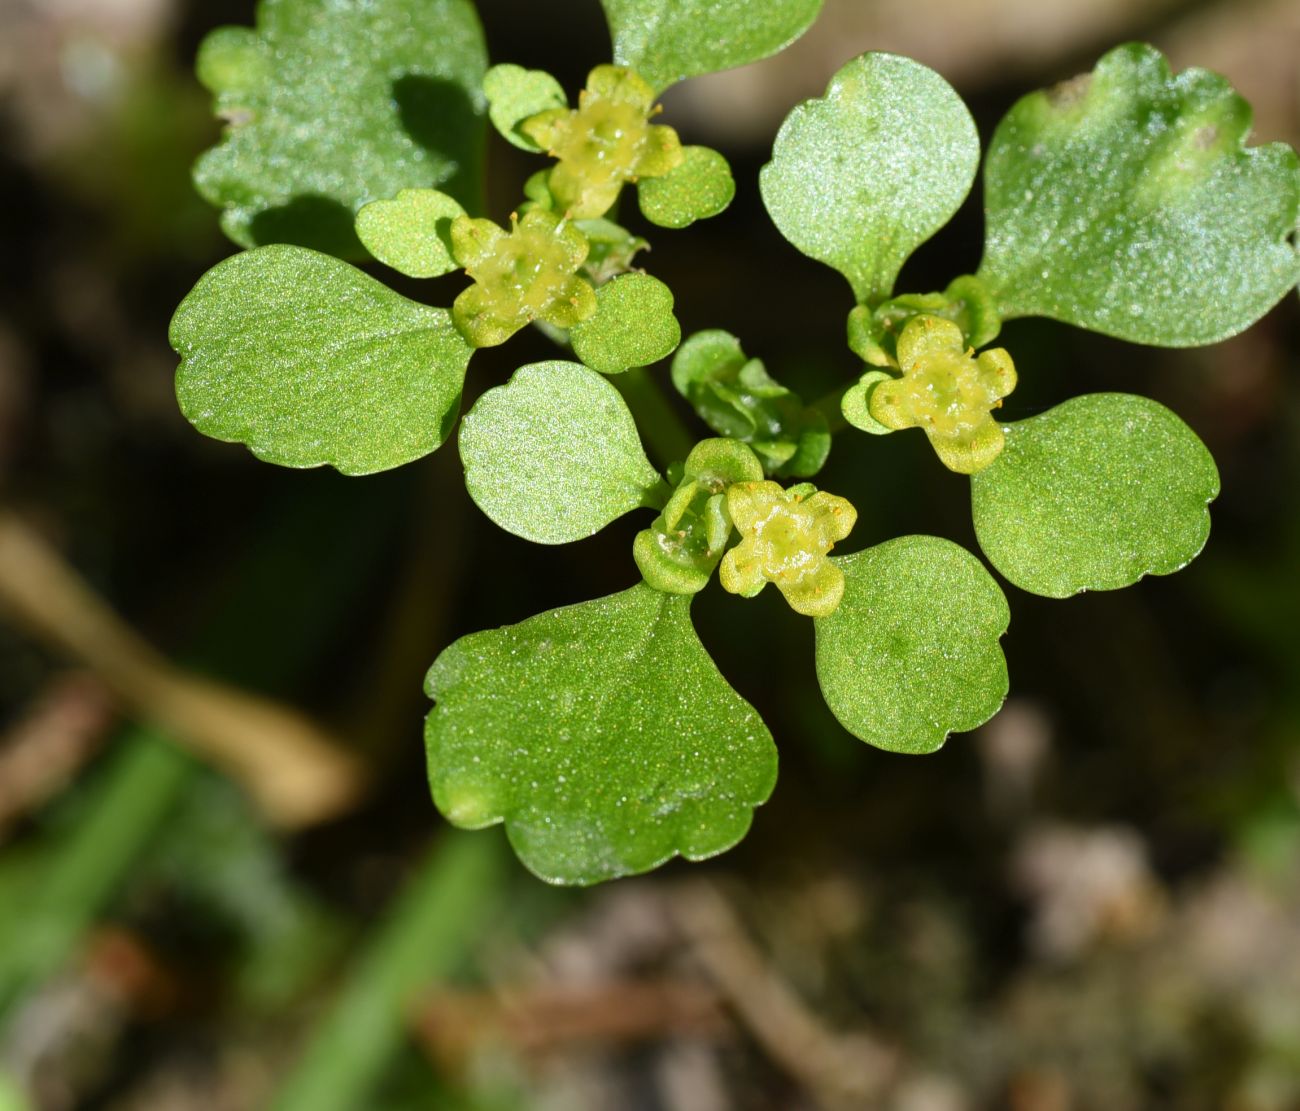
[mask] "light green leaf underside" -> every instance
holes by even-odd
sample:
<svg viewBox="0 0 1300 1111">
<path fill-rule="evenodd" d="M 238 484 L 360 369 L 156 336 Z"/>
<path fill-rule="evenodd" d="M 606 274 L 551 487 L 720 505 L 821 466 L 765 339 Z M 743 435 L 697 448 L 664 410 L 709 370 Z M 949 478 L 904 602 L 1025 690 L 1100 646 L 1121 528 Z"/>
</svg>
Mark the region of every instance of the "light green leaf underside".
<svg viewBox="0 0 1300 1111">
<path fill-rule="evenodd" d="M 612 33 L 614 62 L 632 67 L 659 92 L 685 78 L 737 67 L 775 54 L 803 34 L 816 18 L 823 0 L 746 0 L 741 4 L 730 0 L 601 0 Z"/>
<path fill-rule="evenodd" d="M 458 410 L 464 376 L 472 351 L 455 328 L 448 310 L 420 305 L 397 294 L 349 264 L 304 248 L 276 245 L 236 254 L 205 274 L 179 307 L 171 324 L 170 342 L 182 359 L 176 383 L 181 410 L 200 431 L 217 439 L 246 444 L 259 459 L 291 467 L 332 465 L 345 474 L 360 475 L 396 467 L 431 452 L 446 439 Z"/>
<path fill-rule="evenodd" d="M 1123 394 L 1093 394 L 1074 399 L 1033 418 L 1004 426 L 1006 448 L 992 465 L 972 477 L 973 520 L 980 544 L 990 561 L 1007 579 L 1031 593 L 1060 598 L 1086 590 L 1108 590 L 1128 586 L 1147 574 L 1167 574 L 1181 569 L 1201 551 L 1210 531 L 1208 505 L 1219 493 L 1219 478 L 1211 455 L 1194 433 L 1172 412 L 1149 399 Z"/>
<path fill-rule="evenodd" d="M 776 777 L 776 751 L 770 734 L 755 711 L 725 681 L 699 641 L 689 618 L 690 597 L 664 594 L 641 584 L 613 596 L 544 613 L 514 626 L 468 635 L 444 650 L 428 674 L 425 692 L 437 702 L 425 725 L 430 779 L 435 803 L 454 825 L 476 829 L 502 821 L 519 858 L 537 875 L 554 883 L 587 884 L 652 869 L 677 853 L 695 861 L 724 851 L 745 836 L 755 808 L 768 798 Z"/>
<path fill-rule="evenodd" d="M 638 186 L 638 200 L 643 215 L 651 222 L 659 226 L 676 229 L 684 228 L 697 221 L 719 214 L 728 207 L 735 195 L 735 184 L 728 162 L 719 152 L 703 146 L 688 146 L 683 149 L 683 162 L 666 175 L 643 179 Z"/>
<path fill-rule="evenodd" d="M 518 130 L 518 125 L 530 117 L 548 110 L 567 107 L 568 102 L 564 90 L 553 76 L 542 70 L 529 70 L 514 64 L 495 65 L 487 72 L 483 87 L 489 106 L 489 117 L 500 134 L 515 147 L 534 152 L 541 151 L 541 147 Z"/>
<path fill-rule="evenodd" d="M 979 159 L 979 142 L 971 116 L 957 94 L 938 74 L 909 58 L 870 52 L 846 64 L 833 78 L 824 97 L 795 106 L 778 133 L 771 162 L 760 172 L 763 201 L 780 232 L 800 251 L 837 269 L 849 280 L 860 303 L 875 303 L 889 296 L 901 265 L 913 251 L 951 218 L 971 189 Z"/>
<path fill-rule="evenodd" d="M 287 241 L 348 257 L 363 256 L 352 226 L 356 212 L 367 201 L 394 197 L 404 187 L 439 187 L 475 210 L 481 193 L 484 100 L 481 86 L 486 67 L 486 49 L 477 16 L 470 0 L 261 0 L 257 28 L 223 27 L 210 34 L 199 51 L 198 74 L 215 95 L 214 111 L 230 122 L 222 142 L 201 156 L 193 171 L 200 194 L 223 210 L 222 229 L 242 247 Z"/>
<path fill-rule="evenodd" d="M 467 488 L 474 502 L 501 528 L 537 543 L 569 543 L 591 535 L 624 513 L 646 504 L 646 495 L 662 481 L 644 453 L 633 418 L 618 391 L 600 375 L 574 362 L 552 361 L 521 367 L 506 385 L 484 392 L 463 420 L 458 438 Z"/>
<path fill-rule="evenodd" d="M 832 615 L 815 620 L 817 675 L 828 706 L 847 731 L 878 748 L 920 755 L 938 750 L 951 732 L 972 730 L 997 713 L 1008 691 L 1007 667 L 999 642 L 1010 622 L 1006 598 L 978 559 L 954 543 L 931 536 L 905 536 L 849 556 L 831 558 L 846 575 L 844 600 Z"/>
<path fill-rule="evenodd" d="M 1251 110 L 1222 77 L 1194 68 L 1173 76 L 1163 56 L 1152 47 L 1128 43 L 1103 56 L 1092 74 L 1019 100 L 995 132 L 986 164 L 987 246 L 979 274 L 995 292 L 1002 317 L 1042 315 L 1139 343 L 1183 347 L 1214 342 L 1243 330 L 1275 304 L 1300 277 L 1300 262 L 1287 238 L 1294 231 L 1300 206 L 1300 161 L 1284 143 L 1246 149 Z"/>
<path fill-rule="evenodd" d="M 649 365 L 671 354 L 680 342 L 680 326 L 673 312 L 674 296 L 664 283 L 647 274 L 631 273 L 615 278 L 596 289 L 597 310 L 594 315 L 570 329 L 570 338 L 575 354 L 590 367 L 607 374 L 619 373 L 634 367 Z"/>
<path fill-rule="evenodd" d="M 433 189 L 408 189 L 400 191 L 394 199 L 374 201 L 362 207 L 356 219 L 356 231 L 361 242 L 376 259 L 411 277 L 428 278 L 452 272 L 459 267 L 451 252 L 450 225 L 457 216 L 465 214 L 463 207 L 449 195 Z"/>
</svg>

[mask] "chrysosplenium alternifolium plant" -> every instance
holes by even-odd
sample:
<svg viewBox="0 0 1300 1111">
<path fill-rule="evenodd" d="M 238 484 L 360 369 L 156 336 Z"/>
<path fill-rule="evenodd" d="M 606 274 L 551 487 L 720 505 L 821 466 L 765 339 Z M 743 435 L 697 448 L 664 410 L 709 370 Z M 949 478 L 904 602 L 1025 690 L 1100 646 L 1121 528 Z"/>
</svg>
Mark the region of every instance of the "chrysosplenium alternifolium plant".
<svg viewBox="0 0 1300 1111">
<path fill-rule="evenodd" d="M 630 555 L 643 580 L 626 591 L 457 640 L 428 672 L 427 750 L 434 801 L 452 823 L 474 829 L 502 821 L 521 859 L 548 881 L 586 884 L 724 850 L 740 839 L 776 781 L 776 748 L 760 717 L 724 681 L 694 632 L 689 604 L 716 572 L 723 589 L 748 599 L 771 584 L 816 626 L 816 671 L 828 705 L 847 730 L 879 748 L 923 754 L 994 715 L 1008 690 L 1000 639 L 1010 620 L 1004 595 L 977 557 L 943 538 L 910 535 L 843 556 L 861 506 L 813 486 L 833 439 L 827 421 L 720 330 L 681 339 L 670 290 L 635 264 L 645 241 L 613 220 L 631 193 L 648 223 L 675 230 L 724 210 L 736 189 L 725 159 L 660 123 L 656 97 L 673 82 L 773 54 L 808 28 L 821 0 L 603 0 L 614 40 L 613 64 L 596 66 L 574 102 L 550 75 L 506 64 L 489 69 L 475 13 L 466 0 L 262 0 L 257 29 L 219 29 L 203 44 L 198 67 L 230 129 L 196 167 L 196 180 L 243 251 L 207 273 L 173 320 L 181 408 L 198 429 L 288 467 L 327 464 L 354 476 L 397 466 L 434 451 L 454 429 L 470 355 L 534 323 L 574 356 L 521 367 L 505 385 L 486 390 L 460 423 L 459 446 L 469 495 L 501 528 L 544 545 L 579 540 L 634 509 L 650 513 Z M 1250 110 L 1220 77 L 1197 69 L 1174 75 L 1155 49 L 1131 43 L 1105 54 L 1091 74 L 1019 100 L 994 133 L 984 164 L 987 240 L 980 268 L 938 292 L 895 294 L 895 279 L 908 256 L 951 218 L 971 190 L 980 156 L 975 128 L 963 103 L 939 75 L 905 57 L 868 53 L 845 64 L 821 97 L 793 109 L 758 182 L 771 219 L 793 245 L 849 280 L 848 346 L 866 365 L 844 384 L 845 432 L 925 434 L 942 466 L 970 476 L 975 530 L 986 558 L 1016 587 L 1051 597 L 1118 587 L 1184 567 L 1204 545 L 1219 477 L 1205 446 L 1170 410 L 1136 395 L 1087 394 L 1025 420 L 1002 424 L 997 411 L 1018 381 L 1012 352 L 993 346 L 1004 320 L 1036 314 L 1141 344 L 1180 347 L 1216 342 L 1247 328 L 1296 285 L 1300 162 L 1287 146 L 1246 147 Z M 671 380 L 712 433 L 661 476 L 645 455 L 635 420 L 609 376 L 672 357 Z M 483 115 L 507 141 L 539 156 L 516 210 L 503 222 L 479 214 Z M 463 270 L 469 281 L 448 309 L 407 300 L 342 259 L 371 257 L 415 278 Z"/>
</svg>

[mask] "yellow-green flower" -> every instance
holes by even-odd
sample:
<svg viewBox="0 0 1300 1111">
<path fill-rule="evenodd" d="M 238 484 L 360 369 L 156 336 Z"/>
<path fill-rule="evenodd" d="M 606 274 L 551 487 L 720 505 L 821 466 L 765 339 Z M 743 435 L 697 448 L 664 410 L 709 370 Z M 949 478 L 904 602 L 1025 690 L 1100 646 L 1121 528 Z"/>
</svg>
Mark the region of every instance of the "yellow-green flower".
<svg viewBox="0 0 1300 1111">
<path fill-rule="evenodd" d="M 453 254 L 475 283 L 460 294 L 453 305 L 453 317 L 459 329 L 475 347 L 499 345 L 525 325 L 539 319 L 560 328 L 569 328 L 592 315 L 597 307 L 593 288 L 575 273 L 588 255 L 588 241 L 570 222 L 546 210 L 534 209 L 512 222 L 509 233 L 490 220 L 458 216 L 450 229 Z"/>
<path fill-rule="evenodd" d="M 844 575 L 826 556 L 835 543 L 846 538 L 856 521 L 857 511 L 846 499 L 819 491 L 806 484 L 786 490 L 773 481 L 735 483 L 727 488 L 727 509 L 743 540 L 724 555 L 718 574 L 724 589 L 751 598 L 769 582 L 775 583 L 795 612 L 814 617 L 826 617 L 838 607 L 844 593 Z"/>
<path fill-rule="evenodd" d="M 592 69 L 576 110 L 558 107 L 531 117 L 520 124 L 520 130 L 559 161 L 550 173 L 549 188 L 559 206 L 575 219 L 592 219 L 604 215 L 614 204 L 624 183 L 664 175 L 681 164 L 684 156 L 679 138 L 672 128 L 648 123 L 656 111 L 654 90 L 632 71 L 622 66 L 602 65 Z"/>
<path fill-rule="evenodd" d="M 1017 379 L 1014 363 L 1005 349 L 991 349 L 976 355 L 966 344 L 961 328 L 953 321 L 920 314 L 907 323 L 897 341 L 897 355 L 902 377 L 882 382 L 871 392 L 868 407 L 871 416 L 890 429 L 923 428 L 942 463 L 954 472 L 972 474 L 992 464 L 1004 446 L 1004 433 L 991 413 L 1015 387 Z"/>
</svg>

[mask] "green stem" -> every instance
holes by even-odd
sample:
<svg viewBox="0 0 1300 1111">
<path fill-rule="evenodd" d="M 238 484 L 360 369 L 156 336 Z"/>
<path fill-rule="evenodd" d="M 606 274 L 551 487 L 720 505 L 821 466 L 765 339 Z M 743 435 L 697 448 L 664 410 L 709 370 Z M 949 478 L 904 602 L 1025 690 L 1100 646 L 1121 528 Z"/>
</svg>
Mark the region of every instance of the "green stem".
<svg viewBox="0 0 1300 1111">
<path fill-rule="evenodd" d="M 353 968 L 330 1013 L 319 1023 L 298 1063 L 270 1105 L 277 1111 L 346 1111 L 375 1106 L 370 1096 L 405 1035 L 407 1007 L 415 995 L 461 967 L 499 908 L 505 876 L 505 859 L 499 835 L 448 832 L 442 837 L 398 900 L 386 922 Z"/>
<path fill-rule="evenodd" d="M 642 506 L 658 511 L 663 510 L 674 492 L 674 488 L 665 478 L 660 478 L 655 486 L 646 491 L 642 500 Z"/>
<path fill-rule="evenodd" d="M 634 368 L 621 374 L 612 376 L 610 380 L 619 390 L 632 413 L 639 429 L 656 462 L 662 468 L 675 461 L 684 461 L 697 440 L 645 368 Z"/>
<path fill-rule="evenodd" d="M 810 407 L 823 415 L 827 422 L 828 430 L 833 435 L 849 426 L 843 415 L 841 406 L 844 395 L 856 384 L 856 380 L 835 389 L 814 402 Z"/>
</svg>

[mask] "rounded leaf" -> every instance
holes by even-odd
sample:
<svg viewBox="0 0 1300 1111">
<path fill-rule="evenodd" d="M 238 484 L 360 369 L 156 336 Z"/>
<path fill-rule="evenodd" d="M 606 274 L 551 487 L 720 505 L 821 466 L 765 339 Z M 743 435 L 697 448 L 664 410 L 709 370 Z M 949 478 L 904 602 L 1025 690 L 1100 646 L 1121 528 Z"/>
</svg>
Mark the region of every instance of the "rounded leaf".
<svg viewBox="0 0 1300 1111">
<path fill-rule="evenodd" d="M 986 163 L 987 244 L 979 276 L 994 290 L 1002 317 L 1041 315 L 1135 342 L 1176 347 L 1212 343 L 1243 330 L 1270 309 L 1300 278 L 1300 261 L 1290 243 L 1300 209 L 1300 159 L 1283 143 L 1247 148 L 1251 109 L 1220 76 L 1194 68 L 1174 76 L 1163 56 L 1151 46 L 1130 43 L 1105 54 L 1092 73 L 1019 100 L 995 132 Z"/>
<path fill-rule="evenodd" d="M 738 371 L 748 360 L 737 337 L 721 329 L 709 329 L 692 334 L 677 350 L 671 368 L 671 376 L 674 386 L 683 397 L 690 398 L 693 387 L 725 374 L 729 371 Z"/>
<path fill-rule="evenodd" d="M 423 278 L 436 277 L 457 270 L 458 264 L 451 252 L 450 225 L 455 218 L 465 214 L 463 207 L 451 196 L 432 189 L 409 189 L 400 191 L 394 199 L 371 202 L 361 208 L 356 219 L 356 232 L 363 245 L 379 261 L 411 277 Z"/>
<path fill-rule="evenodd" d="M 213 30 L 202 41 L 196 60 L 196 76 L 205 87 L 217 94 L 247 94 L 256 91 L 270 76 L 272 61 L 264 42 L 253 28 L 234 26 L 224 26 Z"/>
<path fill-rule="evenodd" d="M 587 240 L 589 249 L 582 268 L 583 272 L 597 288 L 615 277 L 630 271 L 636 254 L 649 248 L 649 241 L 604 218 L 575 221 L 574 225 Z"/>
<path fill-rule="evenodd" d="M 553 884 L 590 884 L 651 869 L 677 854 L 696 861 L 727 850 L 745 835 L 754 809 L 768 798 L 775 782 L 777 757 L 771 735 L 756 712 L 725 681 L 699 641 L 689 617 L 689 596 L 664 594 L 641 584 L 616 595 L 544 613 L 516 625 L 465 636 L 443 651 L 427 675 L 426 692 L 436 703 L 425 723 L 429 774 L 435 804 L 453 824 L 473 830 L 504 821 L 509 839 L 525 866 Z"/>
<path fill-rule="evenodd" d="M 683 149 L 683 162 L 666 175 L 642 179 L 638 186 L 638 198 L 641 212 L 650 222 L 663 227 L 677 229 L 686 227 L 698 220 L 715 216 L 727 208 L 735 194 L 735 183 L 727 160 L 718 152 L 703 146 L 688 146 Z"/>
<path fill-rule="evenodd" d="M 449 433 L 459 407 L 465 372 L 472 352 L 453 324 L 450 312 L 407 300 L 347 263 L 307 249 L 277 244 L 232 256 L 205 274 L 178 308 L 171 325 L 170 341 L 182 360 L 177 372 L 177 395 L 183 413 L 201 432 L 220 440 L 243 443 L 260 459 L 290 467 L 333 466 L 344 474 L 359 475 L 396 467 L 436 450 Z"/>
<path fill-rule="evenodd" d="M 1010 581 L 1029 592 L 1059 599 L 1082 591 L 1120 589 L 1148 574 L 1167 574 L 1181 569 L 1201 551 L 1210 531 L 1208 505 L 1219 493 L 1219 480 L 1214 461 L 1194 432 L 1169 410 L 1149 399 L 1123 394 L 1095 394 L 1076 398 L 1027 420 L 1003 426 L 1006 447 L 993 464 L 972 477 L 973 518 L 979 542 L 988 559 Z"/>
<path fill-rule="evenodd" d="M 764 477 L 763 465 L 752 449 L 742 442 L 730 438 L 718 437 L 700 441 L 691 449 L 683 466 L 684 477 L 700 481 L 713 492 L 721 492 L 730 484 L 761 482 Z"/>
<path fill-rule="evenodd" d="M 901 266 L 913 251 L 951 218 L 969 192 L 978 165 L 979 142 L 971 116 L 954 90 L 936 73 L 917 62 L 891 54 L 867 53 L 846 64 L 833 78 L 824 97 L 794 107 L 778 133 L 771 162 L 760 172 L 762 198 L 777 228 L 800 251 L 835 268 L 848 279 L 859 301 L 873 304 L 888 297 Z"/>
<path fill-rule="evenodd" d="M 513 145 L 525 150 L 536 152 L 544 149 L 519 130 L 519 125 L 528 118 L 549 110 L 566 108 L 569 103 L 562 87 L 553 76 L 543 70 L 529 70 L 514 64 L 501 64 L 489 69 L 484 79 L 483 88 L 489 104 L 489 117 L 500 134 Z"/>
<path fill-rule="evenodd" d="M 520 367 L 507 384 L 484 392 L 463 420 L 458 438 L 467 489 L 477 506 L 501 528 L 537 543 L 555 544 L 571 542 L 590 536 L 624 513 L 647 504 L 647 496 L 662 480 L 644 454 L 632 416 L 618 391 L 598 374 L 574 362 L 552 361 Z"/>
<path fill-rule="evenodd" d="M 674 299 L 670 289 L 662 282 L 648 274 L 630 273 L 613 279 L 596 290 L 596 313 L 570 329 L 570 339 L 575 353 L 587 365 L 605 374 L 620 373 L 634 367 L 649 365 L 671 354 L 681 340 L 680 326 L 673 312 Z"/>
<path fill-rule="evenodd" d="M 895 430 L 883 424 L 871 414 L 869 406 L 871 392 L 879 383 L 894 380 L 896 376 L 883 369 L 868 369 L 854 386 L 849 388 L 842 397 L 841 406 L 842 415 L 848 424 L 862 431 L 875 435 L 885 435 Z"/>
<path fill-rule="evenodd" d="M 193 172 L 199 193 L 223 210 L 222 229 L 241 246 L 288 242 L 352 258 L 364 255 L 353 228 L 356 211 L 368 201 L 394 197 L 402 188 L 437 187 L 474 206 L 481 191 L 484 98 L 481 88 L 487 62 L 482 30 L 470 0 L 369 0 L 365 3 L 321 3 L 317 0 L 260 0 L 256 28 L 218 28 L 203 42 L 198 59 L 199 76 L 215 95 L 214 112 L 229 122 L 221 142 L 200 157 Z"/>
<path fill-rule="evenodd" d="M 972 730 L 997 713 L 1008 691 L 1007 667 L 999 642 L 1009 625 L 1009 611 L 1005 596 L 977 558 L 954 543 L 933 536 L 906 536 L 833 561 L 845 574 L 845 592 L 840 605 L 830 616 L 816 619 L 816 672 L 826 702 L 841 724 L 856 736 L 878 748 L 920 755 L 938 750 L 951 732 Z"/>
<path fill-rule="evenodd" d="M 747 0 L 743 3 L 720 3 L 716 0 L 601 0 L 613 39 L 614 61 L 632 68 L 659 92 L 676 82 L 692 76 L 729 69 L 773 55 L 802 35 L 816 18 L 823 0 Z"/>
</svg>

